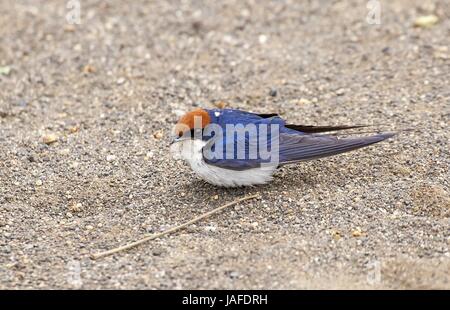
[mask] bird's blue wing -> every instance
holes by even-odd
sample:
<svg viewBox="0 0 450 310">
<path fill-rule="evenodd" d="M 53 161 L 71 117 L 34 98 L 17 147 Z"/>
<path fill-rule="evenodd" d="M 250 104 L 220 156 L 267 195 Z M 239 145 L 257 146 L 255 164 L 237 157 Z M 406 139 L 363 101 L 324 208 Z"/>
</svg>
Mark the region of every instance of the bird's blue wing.
<svg viewBox="0 0 450 310">
<path fill-rule="evenodd" d="M 358 137 L 338 138 L 334 136 L 326 135 L 300 135 L 284 134 L 280 135 L 280 143 L 279 152 L 280 164 L 285 164 L 321 158 L 339 154 L 364 147 L 387 139 L 395 135 L 391 133 L 381 133 L 376 135 L 364 137 Z"/>
<path fill-rule="evenodd" d="M 317 135 L 316 133 L 363 127 L 364 126 L 314 126 L 286 125 L 284 120 L 275 114 L 263 114 L 261 115 L 243 111 L 230 109 L 218 110 L 209 110 L 209 112 L 214 123 L 218 125 L 225 130 L 227 124 L 236 125 L 240 124 L 245 126 L 253 123 L 257 127 L 262 124 L 265 125 L 278 125 L 278 130 L 276 134 L 271 136 L 267 136 L 268 141 L 274 141 L 278 144 L 277 153 L 277 160 L 280 165 L 321 158 L 346 152 L 367 146 L 384 140 L 393 136 L 391 133 L 384 133 L 366 137 L 358 137 L 340 138 L 330 135 Z M 220 139 L 218 145 L 225 150 L 231 148 L 235 150 L 238 146 L 238 141 L 245 141 L 245 158 L 239 158 L 235 152 L 232 156 L 224 156 L 220 158 L 204 158 L 207 163 L 213 165 L 227 169 L 242 170 L 259 167 L 263 164 L 269 161 L 261 155 L 258 148 L 258 154 L 255 159 L 247 156 L 256 144 L 259 148 L 260 142 L 257 138 L 246 136 L 245 139 L 226 139 L 226 137 Z M 262 135 L 258 133 L 258 138 Z M 272 144 L 270 148 L 272 152 Z"/>
<path fill-rule="evenodd" d="M 218 124 L 224 127 L 227 124 L 241 124 L 245 125 L 251 123 L 274 123 L 285 124 L 284 120 L 274 113 L 263 114 L 259 114 L 240 110 L 232 109 L 211 109 L 207 110 L 209 115 L 211 119 L 211 123 Z"/>
<path fill-rule="evenodd" d="M 240 139 L 240 142 L 244 145 L 239 145 L 235 138 L 234 141 L 230 141 L 225 138 L 218 141 L 215 141 L 213 145 L 207 144 L 203 149 L 203 158 L 206 163 L 215 166 L 227 169 L 236 170 L 243 170 L 260 167 L 262 162 L 261 156 L 250 156 L 250 151 L 254 145 L 258 146 L 256 140 L 247 136 L 245 139 Z M 238 149 L 243 150 L 244 156 L 238 156 L 238 150 Z"/>
<path fill-rule="evenodd" d="M 263 155 L 260 151 L 260 145 L 263 143 L 267 151 L 271 151 L 271 141 L 279 135 L 280 128 L 284 128 L 284 120 L 274 114 L 260 116 L 260 115 L 238 110 L 226 109 L 222 110 L 210 110 L 211 117 L 214 117 L 213 122 L 222 128 L 222 137 L 216 137 L 212 144 L 208 143 L 204 148 L 203 158 L 208 164 L 227 169 L 238 170 L 243 170 L 260 167 L 262 164 L 269 163 L 272 159 L 266 154 Z M 239 128 L 244 129 L 244 134 L 240 135 L 236 132 L 229 132 L 230 125 L 236 129 Z M 265 131 L 261 129 L 265 125 Z M 256 130 L 256 134 L 252 130 Z"/>
</svg>

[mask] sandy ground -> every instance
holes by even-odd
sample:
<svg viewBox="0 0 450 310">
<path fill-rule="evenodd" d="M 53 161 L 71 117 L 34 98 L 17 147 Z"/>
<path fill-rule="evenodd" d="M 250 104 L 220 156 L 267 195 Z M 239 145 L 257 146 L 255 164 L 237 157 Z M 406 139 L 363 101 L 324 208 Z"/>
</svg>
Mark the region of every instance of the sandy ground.
<svg viewBox="0 0 450 310">
<path fill-rule="evenodd" d="M 450 187 L 449 183 L 450 57 L 450 5 L 448 1 L 381 1 L 381 25 L 367 24 L 367 1 L 118 1 L 81 0 L 81 24 L 72 26 L 67 22 L 65 1 L 0 1 L 0 288 L 135 288 L 142 289 L 223 288 L 272 289 L 333 288 L 450 288 Z M 168 151 L 170 129 L 181 113 L 197 107 L 212 107 L 222 100 L 230 107 L 261 112 L 278 112 L 293 123 L 318 125 L 357 124 L 383 124 L 384 130 L 415 129 L 382 144 L 340 156 L 283 168 L 270 185 L 240 189 L 215 188 L 196 178 L 185 164 L 172 160 Z M 259 192 L 261 199 L 246 202 L 178 234 L 152 242 L 125 253 L 93 261 L 88 254 L 133 241 L 148 232 L 158 232 L 242 196 Z M 429 28 L 413 27 L 415 18 L 434 13 L 440 20 Z M 55 135 L 59 141 L 47 146 L 42 140 L 44 135 Z"/>
</svg>

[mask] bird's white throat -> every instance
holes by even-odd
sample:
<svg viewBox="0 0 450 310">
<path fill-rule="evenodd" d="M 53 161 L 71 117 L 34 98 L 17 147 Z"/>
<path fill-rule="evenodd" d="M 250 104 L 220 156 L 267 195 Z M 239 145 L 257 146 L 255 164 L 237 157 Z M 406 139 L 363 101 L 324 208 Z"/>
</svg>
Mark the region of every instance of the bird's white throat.
<svg viewBox="0 0 450 310">
<path fill-rule="evenodd" d="M 186 139 L 174 143 L 171 145 L 170 150 L 174 159 L 179 159 L 184 160 L 190 163 L 193 160 L 197 160 L 202 159 L 202 151 L 207 142 L 202 140 L 196 139 Z"/>
</svg>

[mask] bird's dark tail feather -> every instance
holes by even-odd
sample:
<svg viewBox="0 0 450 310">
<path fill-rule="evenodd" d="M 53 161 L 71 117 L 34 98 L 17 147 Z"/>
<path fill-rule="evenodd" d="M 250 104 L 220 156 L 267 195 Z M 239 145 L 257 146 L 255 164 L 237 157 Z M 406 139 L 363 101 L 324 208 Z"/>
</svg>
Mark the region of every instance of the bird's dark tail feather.
<svg viewBox="0 0 450 310">
<path fill-rule="evenodd" d="M 395 135 L 394 133 L 381 133 L 376 135 L 365 137 L 351 137 L 338 139 L 338 138 L 330 136 L 316 136 L 300 138 L 296 141 L 290 138 L 280 144 L 280 165 L 322 158 L 339 154 L 365 147 L 385 140 Z"/>
<path fill-rule="evenodd" d="M 348 126 L 344 125 L 340 126 L 322 126 L 302 125 L 286 124 L 285 127 L 291 129 L 301 132 L 306 133 L 321 133 L 325 132 L 336 131 L 352 129 L 370 127 L 370 125 L 356 125 Z"/>
</svg>

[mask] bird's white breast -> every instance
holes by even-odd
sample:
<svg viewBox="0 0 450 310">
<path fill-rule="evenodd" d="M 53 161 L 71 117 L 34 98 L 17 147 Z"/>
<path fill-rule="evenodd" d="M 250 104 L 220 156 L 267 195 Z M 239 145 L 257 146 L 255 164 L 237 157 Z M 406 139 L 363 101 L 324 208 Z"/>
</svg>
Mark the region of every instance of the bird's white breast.
<svg viewBox="0 0 450 310">
<path fill-rule="evenodd" d="M 243 170 L 234 170 L 217 167 L 206 163 L 203 157 L 202 150 L 206 143 L 207 142 L 196 139 L 190 140 L 190 139 L 173 143 L 170 150 L 175 159 L 182 159 L 188 162 L 195 173 L 207 182 L 219 186 L 229 187 L 248 186 L 262 184 L 264 184 L 272 180 L 273 173 L 276 167 L 268 167 L 254 168 Z"/>
</svg>

